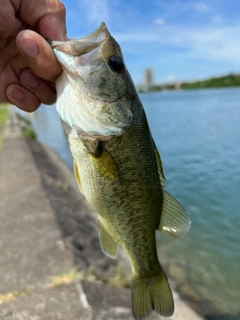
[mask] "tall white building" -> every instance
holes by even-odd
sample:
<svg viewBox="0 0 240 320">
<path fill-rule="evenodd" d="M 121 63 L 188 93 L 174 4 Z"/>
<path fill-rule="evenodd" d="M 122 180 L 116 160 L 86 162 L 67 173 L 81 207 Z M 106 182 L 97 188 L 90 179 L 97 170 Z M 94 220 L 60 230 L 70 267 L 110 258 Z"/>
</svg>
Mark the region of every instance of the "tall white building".
<svg viewBox="0 0 240 320">
<path fill-rule="evenodd" d="M 144 72 L 144 85 L 147 89 L 148 88 L 153 85 L 153 70 L 149 68 L 150 69 L 145 69 Z"/>
</svg>

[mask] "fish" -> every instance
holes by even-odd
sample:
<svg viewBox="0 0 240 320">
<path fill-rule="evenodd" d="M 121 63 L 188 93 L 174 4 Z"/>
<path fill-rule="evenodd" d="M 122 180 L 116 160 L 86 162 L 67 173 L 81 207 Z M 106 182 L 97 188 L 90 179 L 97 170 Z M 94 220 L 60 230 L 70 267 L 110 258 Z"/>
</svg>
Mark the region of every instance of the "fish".
<svg viewBox="0 0 240 320">
<path fill-rule="evenodd" d="M 142 103 L 126 66 L 120 46 L 112 36 L 103 22 L 96 31 L 80 39 L 70 39 L 66 41 L 52 41 L 51 45 L 58 61 L 62 65 L 63 72 L 56 81 L 57 99 L 56 107 L 61 119 L 62 126 L 67 136 L 70 148 L 74 161 L 74 173 L 79 189 L 96 213 L 98 218 L 100 247 L 107 256 L 115 259 L 120 243 L 130 260 L 132 270 L 131 295 L 132 312 L 135 320 L 142 320 L 149 316 L 153 310 L 161 316 L 170 317 L 174 311 L 174 303 L 171 289 L 166 274 L 159 261 L 156 244 L 156 230 L 177 238 L 182 238 L 189 230 L 191 222 L 183 207 L 165 189 L 166 180 L 163 171 L 161 158 L 151 133 Z"/>
</svg>

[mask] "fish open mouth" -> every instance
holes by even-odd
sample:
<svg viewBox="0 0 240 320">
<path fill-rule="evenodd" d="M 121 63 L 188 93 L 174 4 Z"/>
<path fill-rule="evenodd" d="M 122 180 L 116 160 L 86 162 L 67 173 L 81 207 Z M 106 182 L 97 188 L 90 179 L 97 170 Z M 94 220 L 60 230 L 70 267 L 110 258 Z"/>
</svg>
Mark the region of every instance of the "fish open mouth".
<svg viewBox="0 0 240 320">
<path fill-rule="evenodd" d="M 86 36 L 80 39 L 71 39 L 68 41 L 63 42 L 61 41 L 53 41 L 51 42 L 51 46 L 58 51 L 71 56 L 80 56 L 89 52 L 95 49 L 96 48 L 109 37 L 110 37 L 110 34 L 104 22 L 102 22 L 98 29 Z"/>
</svg>

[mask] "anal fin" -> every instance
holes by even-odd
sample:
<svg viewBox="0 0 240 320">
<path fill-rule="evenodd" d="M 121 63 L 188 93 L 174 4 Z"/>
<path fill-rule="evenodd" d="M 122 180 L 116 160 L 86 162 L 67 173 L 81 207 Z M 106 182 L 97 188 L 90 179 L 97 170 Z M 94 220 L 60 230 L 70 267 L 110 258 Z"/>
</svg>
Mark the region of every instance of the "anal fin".
<svg viewBox="0 0 240 320">
<path fill-rule="evenodd" d="M 178 201 L 171 197 L 169 193 L 164 190 L 163 191 L 163 203 L 161 216 L 159 225 L 158 230 L 162 232 L 177 238 L 183 238 L 188 232 L 190 228 L 191 222 L 189 218 L 184 209 Z"/>
<path fill-rule="evenodd" d="M 108 256 L 112 258 L 116 258 L 118 250 L 118 242 L 116 242 L 103 225 L 99 220 L 99 236 L 101 248 L 104 253 Z"/>
</svg>

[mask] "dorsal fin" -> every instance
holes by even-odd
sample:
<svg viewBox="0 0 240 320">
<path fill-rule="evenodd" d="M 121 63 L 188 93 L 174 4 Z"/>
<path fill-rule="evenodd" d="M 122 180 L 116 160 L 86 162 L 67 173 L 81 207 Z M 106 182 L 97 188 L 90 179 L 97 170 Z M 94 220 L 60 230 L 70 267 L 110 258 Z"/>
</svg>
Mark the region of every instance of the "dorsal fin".
<svg viewBox="0 0 240 320">
<path fill-rule="evenodd" d="M 157 164 L 157 168 L 160 180 L 162 187 L 164 187 L 166 183 L 166 179 L 163 172 L 162 163 L 160 155 L 158 151 L 155 143 L 153 139 L 153 144 L 155 156 L 156 164 Z"/>
</svg>

